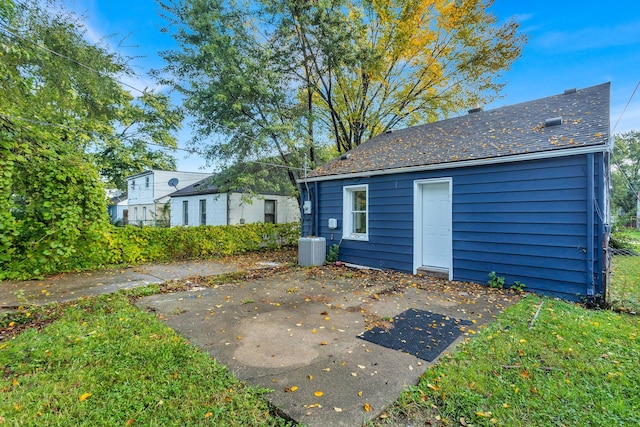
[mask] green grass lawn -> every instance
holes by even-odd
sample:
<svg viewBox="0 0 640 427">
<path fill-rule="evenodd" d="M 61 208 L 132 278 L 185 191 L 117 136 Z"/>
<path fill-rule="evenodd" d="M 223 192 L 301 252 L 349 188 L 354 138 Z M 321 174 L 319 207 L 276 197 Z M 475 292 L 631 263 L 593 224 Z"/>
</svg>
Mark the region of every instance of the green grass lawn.
<svg viewBox="0 0 640 427">
<path fill-rule="evenodd" d="M 640 335 L 640 317 L 608 311 L 588 310 L 574 304 L 530 295 L 499 316 L 498 320 L 427 371 L 417 386 L 410 388 L 377 424 L 507 426 L 622 426 L 640 425 Z M 542 300 L 544 303 L 532 328 L 527 327 Z"/>
<path fill-rule="evenodd" d="M 264 390 L 248 387 L 233 377 L 226 369 L 188 343 L 151 315 L 136 308 L 125 292 L 50 308 L 35 310 L 32 314 L 27 307 L 19 313 L 0 319 L 0 326 L 7 332 L 34 318 L 44 319 L 43 312 L 58 318 L 40 330 L 30 328 L 0 343 L 0 366 L 5 367 L 0 387 L 0 424 L 34 426 L 241 426 L 286 425 L 285 421 L 273 415 L 263 396 Z M 158 287 L 149 287 L 135 292 L 158 292 Z"/>
<path fill-rule="evenodd" d="M 640 230 L 632 228 L 621 228 L 620 230 L 615 232 L 616 236 L 621 238 L 626 241 L 629 241 L 636 246 L 636 248 L 640 249 Z"/>
<path fill-rule="evenodd" d="M 612 258 L 609 291 L 609 300 L 613 308 L 617 310 L 640 313 L 640 256 L 633 256 L 617 255 Z"/>
<path fill-rule="evenodd" d="M 608 301 L 614 309 L 622 311 L 628 311 L 640 313 L 640 230 L 629 228 L 623 228 L 613 234 L 612 238 L 617 243 L 618 249 L 613 249 L 610 270 L 610 280 L 608 288 Z"/>
<path fill-rule="evenodd" d="M 42 308 L 25 308 L 11 315 L 0 317 L 0 328 L 5 337 L 0 343 L 0 366 L 5 367 L 0 386 L 0 424 L 51 426 L 122 426 L 287 425 L 284 420 L 276 416 L 263 397 L 266 391 L 246 386 L 235 378 L 223 367 L 180 337 L 150 314 L 136 308 L 131 301 L 132 296 L 159 292 L 157 285 L 138 290 Z M 496 321 L 470 338 L 428 370 L 417 386 L 411 387 L 375 424 L 383 425 L 566 426 L 621 426 L 640 425 L 640 317 L 611 311 L 583 309 L 580 305 L 529 295 L 500 315 Z M 540 303 L 544 302 L 532 329 L 527 328 Z M 12 335 L 24 323 L 39 325 Z"/>
</svg>

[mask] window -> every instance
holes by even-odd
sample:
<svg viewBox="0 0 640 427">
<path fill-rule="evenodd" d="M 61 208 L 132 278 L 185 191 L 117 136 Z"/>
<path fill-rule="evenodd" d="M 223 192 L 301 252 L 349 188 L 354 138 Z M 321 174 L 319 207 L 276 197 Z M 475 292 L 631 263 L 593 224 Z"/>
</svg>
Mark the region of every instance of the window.
<svg viewBox="0 0 640 427">
<path fill-rule="evenodd" d="M 185 200 L 182 202 L 183 214 L 183 225 L 186 226 L 189 224 L 188 217 L 189 219 L 188 210 L 188 202 L 189 201 Z"/>
<path fill-rule="evenodd" d="M 146 224 L 147 216 L 147 208 L 145 207 L 143 207 L 143 217 L 142 219 L 144 224 Z"/>
<path fill-rule="evenodd" d="M 267 223 L 271 223 L 275 224 L 276 222 L 276 200 L 265 200 L 264 211 L 264 222 Z"/>
<path fill-rule="evenodd" d="M 136 206 L 134 209 L 134 223 L 138 223 L 138 209 Z"/>
<path fill-rule="evenodd" d="M 150 182 L 150 177 L 148 176 L 146 177 L 145 178 L 145 188 L 149 188 Z"/>
<path fill-rule="evenodd" d="M 200 221 L 200 225 L 206 225 L 206 199 L 202 199 L 200 200 L 199 201 L 199 207 Z"/>
<path fill-rule="evenodd" d="M 135 180 L 132 180 L 131 183 L 131 189 L 134 190 L 135 188 Z"/>
<path fill-rule="evenodd" d="M 368 185 L 360 185 L 356 186 L 348 186 L 343 188 L 343 237 L 349 239 L 355 239 L 368 240 Z"/>
</svg>

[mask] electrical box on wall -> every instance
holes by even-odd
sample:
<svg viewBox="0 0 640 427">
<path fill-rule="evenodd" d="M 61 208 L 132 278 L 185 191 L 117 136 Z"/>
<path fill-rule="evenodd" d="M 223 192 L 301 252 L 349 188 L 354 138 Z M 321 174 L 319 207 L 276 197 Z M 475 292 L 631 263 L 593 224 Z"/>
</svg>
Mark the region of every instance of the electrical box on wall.
<svg viewBox="0 0 640 427">
<path fill-rule="evenodd" d="M 328 221 L 328 228 L 331 229 L 336 229 L 337 227 L 337 219 L 335 218 L 329 218 Z"/>
<path fill-rule="evenodd" d="M 306 214 L 311 214 L 312 212 L 312 204 L 310 200 L 308 200 L 303 202 L 303 213 Z"/>
</svg>

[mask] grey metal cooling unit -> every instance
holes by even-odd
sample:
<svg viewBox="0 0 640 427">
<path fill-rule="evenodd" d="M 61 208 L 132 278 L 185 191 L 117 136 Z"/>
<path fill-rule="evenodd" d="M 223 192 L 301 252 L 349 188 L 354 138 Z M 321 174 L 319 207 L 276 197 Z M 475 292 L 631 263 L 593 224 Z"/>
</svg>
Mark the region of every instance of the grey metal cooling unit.
<svg viewBox="0 0 640 427">
<path fill-rule="evenodd" d="M 322 237 L 303 237 L 298 240 L 298 263 L 302 266 L 318 266 L 324 264 L 326 257 L 326 239 Z"/>
</svg>

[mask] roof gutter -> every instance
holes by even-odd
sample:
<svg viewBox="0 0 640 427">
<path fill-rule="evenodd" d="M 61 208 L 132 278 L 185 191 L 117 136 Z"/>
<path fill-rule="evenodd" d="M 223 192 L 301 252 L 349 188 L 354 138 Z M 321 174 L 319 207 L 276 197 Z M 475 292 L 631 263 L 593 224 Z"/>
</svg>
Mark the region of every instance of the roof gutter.
<svg viewBox="0 0 640 427">
<path fill-rule="evenodd" d="M 436 170 L 448 169 L 505 163 L 554 158 L 585 154 L 603 152 L 610 150 L 609 144 L 601 144 L 599 145 L 558 150 L 519 154 L 489 158 L 442 163 L 391 169 L 366 171 L 351 173 L 311 177 L 306 178 L 306 182 L 314 182 L 336 180 L 350 178 L 357 178 L 402 173 L 418 172 Z M 302 182 L 300 179 L 296 182 Z"/>
</svg>

